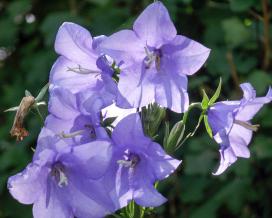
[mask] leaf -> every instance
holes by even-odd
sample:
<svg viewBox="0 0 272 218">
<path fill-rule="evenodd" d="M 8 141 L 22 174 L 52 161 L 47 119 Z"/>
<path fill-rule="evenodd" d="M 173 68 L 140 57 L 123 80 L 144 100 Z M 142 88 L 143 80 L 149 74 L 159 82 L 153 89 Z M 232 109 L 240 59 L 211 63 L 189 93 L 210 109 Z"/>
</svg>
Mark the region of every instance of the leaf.
<svg viewBox="0 0 272 218">
<path fill-rule="evenodd" d="M 40 102 L 44 97 L 44 96 L 46 93 L 48 89 L 49 85 L 49 83 L 47 83 L 40 91 L 36 98 L 35 99 L 36 102 Z"/>
<path fill-rule="evenodd" d="M 205 110 L 208 108 L 209 102 L 209 98 L 206 93 L 204 89 L 202 90 L 203 92 L 203 98 L 201 104 L 202 109 Z"/>
<path fill-rule="evenodd" d="M 169 121 L 166 121 L 165 124 L 165 129 L 164 133 L 163 146 L 165 149 L 167 146 L 167 142 L 169 135 L 170 129 L 169 125 Z"/>
<path fill-rule="evenodd" d="M 250 7 L 254 5 L 255 1 L 256 0 L 230 0 L 230 7 L 232 11 L 237 12 L 245 11 L 249 9 Z"/>
<path fill-rule="evenodd" d="M 208 122 L 208 116 L 206 115 L 204 115 L 204 122 L 206 130 L 208 134 L 212 139 L 213 137 L 212 130 Z"/>
<path fill-rule="evenodd" d="M 22 0 L 18 1 L 15 1 L 10 4 L 9 5 L 7 9 L 9 14 L 13 17 L 19 16 L 17 15 L 23 15 L 29 11 L 31 10 L 31 2 L 28 0 Z"/>
<path fill-rule="evenodd" d="M 211 105 L 214 103 L 215 103 L 219 96 L 221 92 L 222 80 L 220 76 L 219 86 L 218 84 L 218 86 L 215 93 L 210 100 L 208 104 Z"/>
<path fill-rule="evenodd" d="M 243 23 L 238 17 L 233 17 L 231 18 L 226 19 L 222 22 L 222 26 L 225 33 L 224 35 L 226 44 L 231 48 L 234 48 L 246 43 L 251 37 L 251 33 L 250 31 Z"/>
</svg>

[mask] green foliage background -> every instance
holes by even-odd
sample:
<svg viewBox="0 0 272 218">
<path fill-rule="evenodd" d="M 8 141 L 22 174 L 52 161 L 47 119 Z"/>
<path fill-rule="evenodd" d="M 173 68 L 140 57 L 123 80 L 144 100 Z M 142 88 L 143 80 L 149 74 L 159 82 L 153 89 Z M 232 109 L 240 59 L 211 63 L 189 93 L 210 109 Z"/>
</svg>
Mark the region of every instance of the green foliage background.
<svg viewBox="0 0 272 218">
<path fill-rule="evenodd" d="M 11 198 L 6 187 L 7 178 L 23 169 L 31 159 L 32 155 L 31 147 L 35 147 L 35 141 L 40 130 L 41 124 L 38 117 L 32 114 L 28 116 L 26 125 L 31 134 L 22 142 L 17 142 L 9 136 L 9 130 L 12 125 L 14 113 L 1 113 L 7 108 L 18 105 L 26 88 L 36 95 L 40 88 L 47 83 L 50 69 L 56 57 L 53 46 L 55 34 L 61 23 L 65 21 L 72 21 L 80 24 L 90 30 L 93 36 L 101 34 L 108 35 L 122 28 L 129 28 L 136 17 L 151 0 L 0 0 L 0 125 L 0 218 L 31 218 L 31 206 L 21 205 Z M 218 147 L 207 135 L 203 125 L 194 138 L 187 141 L 177 153 L 176 157 L 183 159 L 183 163 L 178 172 L 165 181 L 159 184 L 159 188 L 170 201 L 157 209 L 150 217 L 205 218 L 222 217 L 220 218 L 238 217 L 247 218 L 272 217 L 272 139 L 271 135 L 272 125 L 272 108 L 270 104 L 263 109 L 253 121 L 261 124 L 260 130 L 254 137 L 250 146 L 251 158 L 237 161 L 225 174 L 216 177 L 211 174 L 216 168 L 219 160 Z M 272 81 L 272 68 L 269 41 L 272 35 L 272 29 L 267 18 L 270 7 L 272 13 L 272 3 L 267 0 L 162 0 L 169 10 L 179 32 L 202 43 L 213 50 L 206 65 L 195 75 L 189 78 L 189 91 L 192 101 L 201 101 L 201 91 L 204 87 L 208 95 L 212 95 L 217 86 L 219 77 L 223 78 L 223 89 L 220 99 L 233 99 L 242 96 L 238 84 L 247 81 L 251 82 L 256 88 L 258 95 L 264 95 Z M 197 121 L 198 112 L 196 109 L 190 116 L 191 130 Z M 177 120 L 181 116 L 168 112 L 169 120 Z M 271 5 L 266 8 L 266 3 Z"/>
</svg>

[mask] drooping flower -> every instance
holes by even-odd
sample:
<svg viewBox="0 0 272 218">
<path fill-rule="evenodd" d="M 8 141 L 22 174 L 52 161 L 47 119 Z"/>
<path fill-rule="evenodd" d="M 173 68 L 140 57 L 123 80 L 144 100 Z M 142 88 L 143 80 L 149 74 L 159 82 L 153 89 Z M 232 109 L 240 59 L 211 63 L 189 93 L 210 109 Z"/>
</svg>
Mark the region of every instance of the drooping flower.
<svg viewBox="0 0 272 218">
<path fill-rule="evenodd" d="M 60 56 L 52 67 L 49 80 L 50 82 L 50 90 L 56 87 L 62 87 L 68 89 L 72 94 L 78 93 L 90 95 L 90 93 L 96 92 L 101 94 L 101 98 L 105 98 L 107 105 L 112 104 L 116 97 L 117 93 L 117 88 L 116 84 L 112 78 L 113 71 L 110 70 L 110 66 L 107 66 L 106 59 L 102 58 L 98 49 L 97 48 L 100 43 L 105 39 L 105 36 L 101 36 L 93 38 L 87 30 L 77 24 L 66 22 L 61 25 L 58 31 L 55 42 L 55 50 Z"/>
<path fill-rule="evenodd" d="M 138 204 L 145 207 L 150 207 L 159 206 L 167 200 L 154 188 L 154 183 L 167 177 L 174 172 L 181 162 L 167 155 L 160 145 L 154 142 L 149 138 L 145 136 L 142 129 L 141 120 L 138 114 L 130 114 L 119 122 L 112 132 L 113 148 L 113 157 L 109 169 L 105 176 L 106 185 L 112 198 L 116 205 L 116 208 L 125 207 L 132 199 Z"/>
<path fill-rule="evenodd" d="M 58 135 L 66 140 L 73 142 L 74 145 L 85 143 L 99 139 L 108 139 L 107 133 L 101 125 L 100 120 L 100 112 L 101 108 L 105 107 L 105 102 L 103 98 L 98 93 L 94 93 L 90 96 L 86 95 L 86 93 L 82 94 L 80 93 L 76 94 L 72 94 L 69 90 L 63 88 L 57 87 L 52 89 L 50 93 L 49 104 L 48 108 L 50 113 L 46 119 L 45 124 L 46 127 L 51 130 L 57 135 Z"/>
<path fill-rule="evenodd" d="M 38 145 L 33 160 L 23 172 L 9 178 L 8 184 L 8 188 L 12 196 L 21 203 L 26 204 L 33 204 L 33 218 L 72 218 L 74 217 L 83 218 L 87 217 L 94 218 L 102 217 L 110 213 L 114 210 L 114 205 L 104 187 L 103 183 L 99 180 L 104 173 L 109 163 L 109 158 L 111 155 L 111 146 L 109 141 L 101 140 L 73 147 L 68 145 L 57 137 L 50 131 L 50 130 L 42 129 L 43 135 L 39 138 Z"/>
<path fill-rule="evenodd" d="M 220 145 L 220 151 L 219 149 L 221 159 L 219 168 L 217 170 L 213 175 L 218 175 L 222 173 L 232 164 L 237 160 L 237 157 L 250 158 L 250 152 L 248 146 L 251 140 L 253 131 L 257 131 L 259 125 L 254 125 L 250 123 L 256 113 L 261 109 L 263 105 L 272 101 L 272 91 L 271 87 L 265 97 L 256 97 L 256 92 L 252 86 L 248 83 L 244 83 L 240 85 L 243 91 L 243 98 L 239 101 L 224 101 L 216 103 L 208 109 L 208 122 L 211 127 L 215 141 Z"/>
<path fill-rule="evenodd" d="M 148 6 L 136 20 L 133 26 L 133 30 L 123 30 L 113 34 L 101 42 L 99 46 L 102 51 L 118 62 L 122 61 L 120 79 L 118 84 L 118 88 L 120 92 L 117 99 L 117 106 L 125 108 L 133 107 L 136 108 L 144 106 L 154 101 L 161 105 L 179 113 L 187 110 L 189 101 L 187 91 L 187 75 L 191 75 L 198 71 L 205 62 L 209 54 L 210 50 L 197 42 L 181 35 L 177 35 L 176 29 L 170 18 L 167 10 L 161 1 L 157 1 Z"/>
</svg>

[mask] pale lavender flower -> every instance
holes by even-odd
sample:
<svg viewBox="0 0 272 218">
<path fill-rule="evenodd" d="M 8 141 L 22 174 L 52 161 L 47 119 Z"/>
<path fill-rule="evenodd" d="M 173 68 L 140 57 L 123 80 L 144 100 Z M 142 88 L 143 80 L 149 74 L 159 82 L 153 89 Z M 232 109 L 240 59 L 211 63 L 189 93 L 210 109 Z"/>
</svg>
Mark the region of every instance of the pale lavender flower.
<svg viewBox="0 0 272 218">
<path fill-rule="evenodd" d="M 122 61 L 120 79 L 118 85 L 120 94 L 117 100 L 117 106 L 125 108 L 133 107 L 136 108 L 144 106 L 154 101 L 161 105 L 179 113 L 187 110 L 189 101 L 187 91 L 187 75 L 191 75 L 198 71 L 205 62 L 210 52 L 209 49 L 194 41 L 182 35 L 178 35 L 175 27 L 170 18 L 167 10 L 161 1 L 157 1 L 148 6 L 136 20 L 133 26 L 133 30 L 122 30 L 110 36 L 101 42 L 99 46 L 102 51 L 113 58 L 118 63 Z"/>
<path fill-rule="evenodd" d="M 104 140 L 100 140 L 74 147 L 67 145 L 65 141 L 61 140 L 57 137 L 49 130 L 43 129 L 39 139 L 37 149 L 34 156 L 33 162 L 29 164 L 23 172 L 9 178 L 8 184 L 8 188 L 12 196 L 21 203 L 26 204 L 33 204 L 33 217 L 36 218 L 83 218 L 87 217 L 94 218 L 102 217 L 110 213 L 114 210 L 114 205 L 104 187 L 103 183 L 99 180 L 104 173 L 108 166 L 111 153 L 111 142 Z"/>
<path fill-rule="evenodd" d="M 138 204 L 145 207 L 154 207 L 162 204 L 167 200 L 155 189 L 154 185 L 156 181 L 161 180 L 167 177 L 176 170 L 181 162 L 167 155 L 160 145 L 154 142 L 149 138 L 144 135 L 142 128 L 141 120 L 138 114 L 130 114 L 119 122 L 112 132 L 113 148 L 113 157 L 107 173 L 105 176 L 106 186 L 112 198 L 116 205 L 116 208 L 125 207 L 132 199 Z"/>
<path fill-rule="evenodd" d="M 270 87 L 266 97 L 256 97 L 256 93 L 253 87 L 248 83 L 244 83 L 240 85 L 243 91 L 243 98 L 239 101 L 224 101 L 216 103 L 208 109 L 208 121 L 211 127 L 215 141 L 220 145 L 220 155 L 221 159 L 219 168 L 217 170 L 213 175 L 218 175 L 222 173 L 232 164 L 237 160 L 237 157 L 250 158 L 250 152 L 248 146 L 251 140 L 253 131 L 257 131 L 259 125 L 255 125 L 251 124 L 251 120 L 257 112 L 261 109 L 264 104 L 271 102 L 272 98 L 272 91 Z"/>
<path fill-rule="evenodd" d="M 92 38 L 91 34 L 84 28 L 76 24 L 68 22 L 64 22 L 61 26 L 58 31 L 55 42 L 55 50 L 60 56 L 54 64 L 50 73 L 50 90 L 56 87 L 62 87 L 67 89 L 74 94 L 79 92 L 82 94 L 96 92 L 102 93 L 100 98 L 105 98 L 108 100 L 107 105 L 112 104 L 116 97 L 117 93 L 117 88 L 116 84 L 112 78 L 113 71 L 110 71 L 110 66 L 107 67 L 105 61 L 96 47 L 107 37 L 103 36 Z"/>
</svg>

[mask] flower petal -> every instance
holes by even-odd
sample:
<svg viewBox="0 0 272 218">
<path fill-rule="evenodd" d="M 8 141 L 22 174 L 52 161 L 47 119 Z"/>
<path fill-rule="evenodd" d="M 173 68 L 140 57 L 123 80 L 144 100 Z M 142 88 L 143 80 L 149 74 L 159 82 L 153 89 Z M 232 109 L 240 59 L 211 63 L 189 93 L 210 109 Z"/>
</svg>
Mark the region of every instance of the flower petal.
<svg viewBox="0 0 272 218">
<path fill-rule="evenodd" d="M 244 94 L 244 99 L 242 99 L 240 108 L 239 109 L 236 114 L 235 119 L 244 121 L 248 121 L 252 119 L 258 111 L 262 108 L 264 104 L 269 103 L 272 101 L 272 92 L 270 86 L 267 95 L 263 97 L 255 97 L 253 87 L 252 89 L 248 88 L 253 86 L 246 85 L 247 89 L 245 87 L 243 88 Z"/>
<path fill-rule="evenodd" d="M 90 33 L 84 28 L 76 24 L 68 22 L 64 22 L 60 27 L 57 34 L 55 42 L 55 49 L 58 54 L 62 55 L 70 60 L 79 64 L 83 67 L 93 70 L 97 70 L 96 63 L 97 55 L 94 51 L 92 47 L 92 38 Z"/>
<path fill-rule="evenodd" d="M 177 160 L 166 154 L 159 144 L 152 142 L 148 147 L 148 155 L 149 163 L 152 167 L 154 172 L 155 172 L 156 180 L 161 180 L 168 177 L 168 176 L 174 172 L 181 163 L 181 161 Z"/>
<path fill-rule="evenodd" d="M 99 46 L 101 51 L 113 58 L 117 63 L 124 62 L 124 66 L 122 65 L 121 67 L 128 67 L 135 63 L 135 61 L 137 61 L 141 63 L 146 55 L 145 54 L 145 49 L 144 51 L 145 44 L 142 43 L 138 38 L 134 32 L 130 30 L 122 30 L 118 32 L 113 34 L 101 42 L 100 46 Z"/>
<path fill-rule="evenodd" d="M 176 76 L 164 73 L 165 72 L 159 72 L 156 79 L 155 96 L 155 102 L 156 102 L 163 107 L 169 108 L 171 110 L 178 113 L 181 113 L 187 110 L 189 105 L 189 99 L 187 91 L 187 78 L 184 76 Z"/>
<path fill-rule="evenodd" d="M 250 83 L 244 83 L 240 85 L 240 86 L 243 91 L 243 95 L 244 99 L 249 100 L 255 99 L 256 97 L 256 91 L 252 86 Z"/>
<path fill-rule="evenodd" d="M 229 134 L 229 138 L 230 146 L 231 146 L 234 153 L 237 157 L 249 158 L 250 156 L 250 152 L 247 146 L 250 142 L 252 137 L 252 131 L 245 128 L 237 124 L 234 124 Z"/>
<path fill-rule="evenodd" d="M 47 176 L 47 172 L 41 167 L 35 163 L 32 163 L 27 166 L 25 170 L 9 178 L 8 183 L 8 188 L 11 195 L 21 203 L 26 204 L 31 204 L 35 202 L 42 194 L 45 188 L 45 181 Z"/>
<path fill-rule="evenodd" d="M 133 187 L 134 191 L 133 194 L 133 198 L 137 204 L 138 204 L 144 207 L 155 207 L 159 206 L 167 201 L 167 199 L 162 196 L 155 188 L 153 183 L 155 182 L 155 178 L 153 178 L 152 171 L 142 158 L 141 161 L 135 169 L 135 171 L 133 179 Z"/>
<path fill-rule="evenodd" d="M 72 208 L 74 216 L 77 217 L 95 217 L 93 218 L 103 217 L 113 212 L 114 208 L 113 202 L 111 200 L 103 185 L 100 181 L 95 181 L 82 179 L 82 174 L 78 173 L 79 174 L 72 174 L 69 178 L 69 182 L 68 186 L 63 189 L 61 193 L 66 200 L 67 204 Z"/>
<path fill-rule="evenodd" d="M 57 189 L 52 183 L 48 183 L 49 187 L 50 185 L 49 202 L 45 193 L 42 194 L 38 200 L 34 203 L 33 210 L 33 217 L 36 218 L 73 218 L 74 216 L 70 207 L 66 204 L 66 200 L 59 194 Z"/>
<path fill-rule="evenodd" d="M 150 141 L 149 139 L 145 137 L 143 132 L 141 120 L 140 116 L 136 113 L 127 116 L 120 121 L 114 129 L 112 133 L 112 138 L 116 145 L 119 146 L 128 146 L 133 144 L 137 144 L 137 146 L 146 146 Z"/>
<path fill-rule="evenodd" d="M 153 47 L 158 48 L 163 44 L 164 44 L 172 40 L 176 35 L 176 29 L 171 19 L 167 10 L 163 4 L 163 3 L 159 1 L 149 5 L 140 15 L 136 20 L 134 23 L 133 28 L 136 33 L 143 42 L 149 46 Z"/>
<path fill-rule="evenodd" d="M 210 50 L 204 46 L 199 43 L 184 36 L 179 35 L 171 42 L 163 46 L 162 49 L 163 56 L 161 60 L 161 64 L 163 69 L 168 72 L 174 74 L 187 75 L 191 75 L 197 72 L 203 65 L 209 56 Z"/>
<path fill-rule="evenodd" d="M 122 159 L 121 155 L 119 156 L 115 154 L 114 155 L 108 170 L 104 178 L 104 181 L 106 189 L 109 193 L 115 205 L 116 210 L 121 208 L 127 206 L 132 199 L 133 194 L 133 190 L 130 186 L 128 168 L 125 167 L 117 163 L 118 159 Z"/>
<path fill-rule="evenodd" d="M 214 136 L 218 134 L 218 133 L 223 134 L 222 130 L 224 130 L 225 134 L 228 134 L 233 124 L 234 118 L 233 111 L 239 107 L 239 101 L 223 101 L 225 102 L 220 102 L 216 103 L 211 107 L 209 108 L 208 113 L 208 121 L 212 129 L 213 134 Z"/>
<path fill-rule="evenodd" d="M 220 149 L 220 156 L 221 158 L 219 167 L 215 173 L 212 174 L 214 175 L 219 175 L 223 173 L 227 168 L 237 160 L 237 158 L 233 151 L 231 147 L 229 147 L 225 149 Z"/>
<path fill-rule="evenodd" d="M 157 72 L 154 68 L 148 69 L 142 69 L 142 67 L 133 65 L 135 66 L 128 69 L 123 70 L 120 76 L 118 87 L 120 94 L 117 98 L 117 106 L 124 108 L 139 108 L 147 105 L 150 103 L 154 102 L 155 98 L 155 84 L 154 79 L 156 76 Z"/>
<path fill-rule="evenodd" d="M 76 95 L 72 94 L 69 90 L 63 88 L 57 87 L 50 90 L 50 96 L 49 100 L 48 107 L 49 112 L 59 118 L 66 120 L 70 120 L 79 115 L 78 107 L 77 102 Z"/>
<path fill-rule="evenodd" d="M 49 80 L 51 87 L 54 86 L 52 87 L 58 86 L 66 88 L 72 92 L 72 93 L 76 93 L 80 91 L 82 91 L 88 88 L 93 87 L 96 85 L 98 78 L 98 74 L 94 73 L 78 73 L 79 69 L 79 64 L 75 62 L 73 62 L 62 56 L 57 59 L 57 60 L 54 64 L 50 72 L 50 76 Z M 88 71 L 90 69 L 83 69 L 84 71 Z"/>
<path fill-rule="evenodd" d="M 74 167 L 73 165 L 74 170 L 81 169 L 85 175 L 92 179 L 97 179 L 104 175 L 108 167 L 111 159 L 112 153 L 112 147 L 110 142 L 105 140 L 96 140 L 96 141 L 81 145 L 74 147 L 73 151 L 73 155 L 78 161 L 78 165 L 77 163 Z"/>
</svg>

